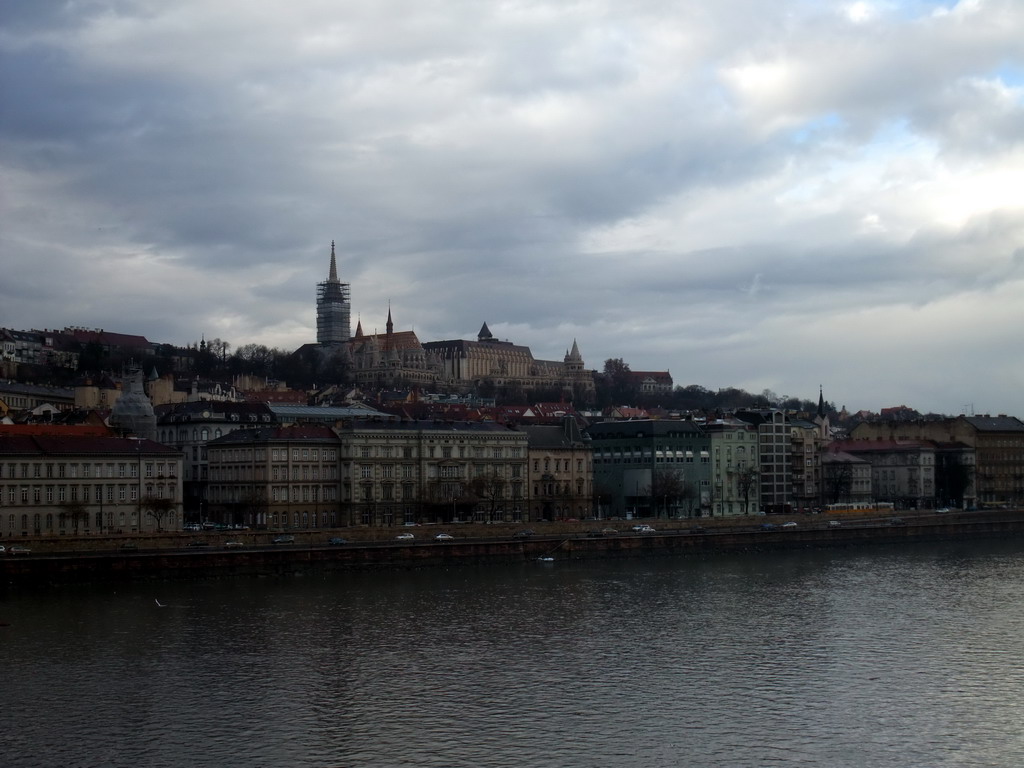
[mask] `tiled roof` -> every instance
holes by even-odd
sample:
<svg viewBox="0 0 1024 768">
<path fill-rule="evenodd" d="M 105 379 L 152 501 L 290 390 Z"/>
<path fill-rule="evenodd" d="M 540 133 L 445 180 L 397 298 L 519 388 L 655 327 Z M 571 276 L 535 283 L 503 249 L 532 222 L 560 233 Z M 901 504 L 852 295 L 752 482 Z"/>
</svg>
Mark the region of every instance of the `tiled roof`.
<svg viewBox="0 0 1024 768">
<path fill-rule="evenodd" d="M 672 377 L 668 371 L 630 371 L 630 375 L 632 378 L 642 380 L 650 378 L 656 381 L 661 381 L 667 383 L 672 383 Z"/>
<path fill-rule="evenodd" d="M 144 336 L 116 333 L 100 330 L 74 329 L 67 328 L 63 331 L 80 342 L 86 343 L 96 341 L 104 345 L 127 348 L 149 346 L 150 342 Z"/>
<path fill-rule="evenodd" d="M 111 437 L 30 435 L 5 435 L 0 432 L 0 455 L 29 454 L 58 456 L 81 455 L 85 454 L 94 455 L 147 456 L 155 454 L 180 455 L 175 448 L 165 446 L 152 440 Z"/>
<path fill-rule="evenodd" d="M 978 416 L 964 417 L 967 422 L 976 429 L 980 431 L 1011 431 L 1015 432 L 1024 431 L 1024 424 L 1018 418 L 1003 415 L 993 416 L 984 415 Z"/>
<path fill-rule="evenodd" d="M 0 435 L 45 436 L 78 437 L 108 437 L 114 435 L 108 426 L 100 424 L 75 424 L 71 425 L 38 423 L 34 424 L 0 425 Z"/>
<path fill-rule="evenodd" d="M 873 452 L 917 452 L 923 448 L 934 449 L 934 442 L 927 440 L 909 440 L 865 439 L 857 440 L 833 441 L 829 446 L 829 452 L 848 452 L 854 454 Z"/>
<path fill-rule="evenodd" d="M 589 446 L 589 441 L 584 442 L 577 431 L 576 435 L 581 439 L 574 441 L 567 433 L 563 426 L 541 425 L 522 425 L 517 427 L 517 431 L 527 434 L 529 447 L 533 449 L 557 449 L 561 450 Z"/>
<path fill-rule="evenodd" d="M 645 436 L 663 436 L 674 434 L 697 437 L 702 437 L 704 433 L 699 426 L 689 421 L 671 420 L 644 420 L 622 421 L 615 420 L 595 423 L 587 427 L 587 432 L 593 439 L 633 439 L 639 432 Z"/>
<path fill-rule="evenodd" d="M 376 341 L 382 350 L 422 349 L 422 346 L 414 331 L 399 331 L 389 334 L 378 334 L 364 335 L 358 338 L 360 342 L 369 342 L 371 339 Z"/>
</svg>

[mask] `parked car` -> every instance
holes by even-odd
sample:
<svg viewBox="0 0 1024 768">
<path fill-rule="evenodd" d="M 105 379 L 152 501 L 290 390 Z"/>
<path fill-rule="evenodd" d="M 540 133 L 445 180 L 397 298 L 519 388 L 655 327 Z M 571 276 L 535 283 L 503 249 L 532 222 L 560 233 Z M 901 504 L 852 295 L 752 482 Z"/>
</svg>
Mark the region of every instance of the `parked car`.
<svg viewBox="0 0 1024 768">
<path fill-rule="evenodd" d="M 5 553 L 6 549 L 4 545 L 0 545 L 0 554 L 1 554 Z"/>
<path fill-rule="evenodd" d="M 235 540 L 231 540 L 226 542 L 224 546 L 230 549 L 237 548 L 241 548 L 245 545 L 243 542 Z"/>
<path fill-rule="evenodd" d="M 839 527 L 841 526 L 841 522 L 837 520 L 829 520 L 828 523 L 828 527 L 834 528 Z"/>
<path fill-rule="evenodd" d="M 526 529 L 518 531 L 513 535 L 516 537 L 530 537 L 536 534 L 532 529 Z"/>
<path fill-rule="evenodd" d="M 281 535 L 273 538 L 273 544 L 292 544 L 296 541 L 293 535 Z"/>
<path fill-rule="evenodd" d="M 344 545 L 350 543 L 346 539 L 339 537 L 332 537 L 328 540 L 328 544 L 333 546 Z"/>
<path fill-rule="evenodd" d="M 12 545 L 7 550 L 7 554 L 12 555 L 27 555 L 31 553 L 31 549 L 27 547 L 20 545 Z"/>
<path fill-rule="evenodd" d="M 649 525 L 641 525 L 633 526 L 632 529 L 635 532 L 643 534 L 656 532 L 656 529 Z"/>
<path fill-rule="evenodd" d="M 415 535 L 411 533 L 400 533 L 394 538 L 397 540 L 404 541 L 415 540 Z"/>
<path fill-rule="evenodd" d="M 771 531 L 776 529 L 776 525 L 772 523 L 764 523 L 759 526 L 762 531 Z"/>
<path fill-rule="evenodd" d="M 690 527 L 690 533 L 697 534 L 702 534 L 706 533 L 706 529 L 703 526 L 697 525 Z"/>
<path fill-rule="evenodd" d="M 442 533 L 437 534 L 434 538 L 439 541 L 445 541 L 454 540 L 455 537 L 447 533 Z"/>
<path fill-rule="evenodd" d="M 798 527 L 797 523 L 793 521 L 789 521 L 781 525 L 782 529 L 790 529 Z"/>
<path fill-rule="evenodd" d="M 946 507 L 942 507 L 944 508 L 939 508 L 934 511 L 938 514 L 946 514 L 950 512 L 950 508 Z"/>
<path fill-rule="evenodd" d="M 894 517 L 889 520 L 890 525 L 898 526 L 905 525 L 905 521 L 899 517 Z"/>
<path fill-rule="evenodd" d="M 119 545 L 119 550 L 124 551 L 134 551 L 138 549 L 138 545 L 133 542 L 126 542 Z"/>
</svg>

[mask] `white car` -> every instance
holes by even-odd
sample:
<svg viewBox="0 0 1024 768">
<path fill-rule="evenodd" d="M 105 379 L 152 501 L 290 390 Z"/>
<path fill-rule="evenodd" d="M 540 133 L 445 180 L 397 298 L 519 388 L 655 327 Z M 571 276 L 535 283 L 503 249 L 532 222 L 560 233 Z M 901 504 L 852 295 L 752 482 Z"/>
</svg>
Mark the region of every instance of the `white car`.
<svg viewBox="0 0 1024 768">
<path fill-rule="evenodd" d="M 656 531 L 652 526 L 645 524 L 637 525 L 632 527 L 632 531 L 639 533 L 651 533 Z"/>
<path fill-rule="evenodd" d="M 781 527 L 785 529 L 789 529 L 798 527 L 797 523 L 792 521 L 788 521 L 790 522 L 783 523 Z"/>
<path fill-rule="evenodd" d="M 438 533 L 434 538 L 438 541 L 447 541 L 454 540 L 455 537 L 447 533 Z"/>
<path fill-rule="evenodd" d="M 411 533 L 400 533 L 394 538 L 397 540 L 404 541 L 415 540 L 415 535 Z"/>
</svg>

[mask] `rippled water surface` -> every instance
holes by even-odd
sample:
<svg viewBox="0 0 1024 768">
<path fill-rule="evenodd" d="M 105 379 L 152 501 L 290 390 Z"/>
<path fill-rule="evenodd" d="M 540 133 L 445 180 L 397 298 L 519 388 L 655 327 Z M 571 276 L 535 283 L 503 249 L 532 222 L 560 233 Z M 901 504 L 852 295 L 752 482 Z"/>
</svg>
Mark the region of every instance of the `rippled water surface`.
<svg viewBox="0 0 1024 768">
<path fill-rule="evenodd" d="M 1024 766 L 1024 541 L 948 545 L 619 562 L 539 563 L 298 577 L 0 591 L 0 764 L 7 766 L 650 766 Z"/>
</svg>

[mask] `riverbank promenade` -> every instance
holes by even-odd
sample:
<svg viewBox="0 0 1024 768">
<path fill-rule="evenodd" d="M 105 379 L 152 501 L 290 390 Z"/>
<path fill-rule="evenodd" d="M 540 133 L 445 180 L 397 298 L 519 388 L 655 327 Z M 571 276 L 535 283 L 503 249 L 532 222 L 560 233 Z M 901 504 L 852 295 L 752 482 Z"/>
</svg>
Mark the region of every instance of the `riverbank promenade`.
<svg viewBox="0 0 1024 768">
<path fill-rule="evenodd" d="M 972 512 L 901 512 L 895 515 L 826 516 L 820 515 L 691 520 L 609 520 L 509 525 L 458 524 L 320 531 L 236 531 L 116 536 L 26 538 L 7 547 L 0 559 L 0 584 L 223 577 L 237 575 L 265 575 L 360 568 L 410 568 L 543 559 L 547 562 L 588 559 L 710 555 L 727 552 L 789 550 L 1015 536 L 1024 535 L 1024 510 L 984 510 Z M 645 524 L 649 529 L 633 530 Z"/>
</svg>

